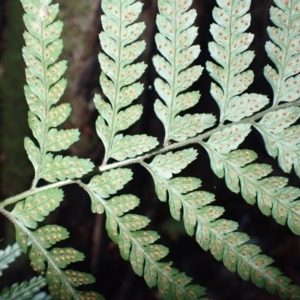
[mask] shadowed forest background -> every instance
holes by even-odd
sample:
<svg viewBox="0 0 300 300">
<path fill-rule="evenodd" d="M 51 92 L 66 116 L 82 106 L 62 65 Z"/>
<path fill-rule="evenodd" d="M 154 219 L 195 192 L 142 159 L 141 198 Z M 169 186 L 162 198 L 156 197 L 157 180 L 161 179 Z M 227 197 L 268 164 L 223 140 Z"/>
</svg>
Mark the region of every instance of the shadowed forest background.
<svg viewBox="0 0 300 300">
<path fill-rule="evenodd" d="M 100 50 L 98 35 L 101 29 L 101 0 L 55 0 L 54 3 L 59 3 L 61 10 L 59 17 L 65 24 L 63 33 L 64 49 L 62 57 L 68 61 L 68 70 L 65 76 L 68 81 L 68 87 L 61 101 L 71 103 L 73 110 L 72 116 L 64 126 L 66 128 L 78 127 L 82 133 L 81 140 L 68 150 L 70 154 L 91 159 L 96 165 L 100 165 L 103 155 L 103 147 L 95 132 L 94 124 L 97 116 L 92 99 L 95 93 L 101 93 L 99 82 L 100 69 L 97 56 Z M 33 169 L 27 158 L 23 145 L 24 136 L 30 135 L 27 123 L 27 104 L 24 98 L 23 91 L 25 80 L 24 64 L 21 50 L 24 43 L 23 38 L 24 27 L 22 17 L 23 11 L 19 0 L 0 0 L 0 200 L 28 189 L 33 177 Z M 65 188 L 65 198 L 60 207 L 45 220 L 47 224 L 54 223 L 64 226 L 70 231 L 70 238 L 61 244 L 73 247 L 85 254 L 86 258 L 84 262 L 76 264 L 78 270 L 92 273 L 98 282 L 91 287 L 87 287 L 103 294 L 106 299 L 121 300 L 134 300 L 161 299 L 156 290 L 149 290 L 144 280 L 133 273 L 129 262 L 124 261 L 120 256 L 118 248 L 108 237 L 105 230 L 105 216 L 91 214 L 89 198 L 82 190 L 75 186 Z M 209 253 L 202 250 L 193 238 L 188 237 L 181 222 L 174 221 L 170 216 L 168 205 L 158 201 L 150 176 L 139 165 L 133 165 L 134 180 L 125 188 L 125 192 L 137 195 L 142 200 L 137 212 L 148 216 L 152 221 L 148 229 L 156 229 L 161 236 L 160 243 L 170 248 L 170 253 L 166 260 L 174 262 L 174 266 L 194 278 L 194 282 L 207 287 L 207 295 L 213 299 L 278 299 L 248 282 L 244 282 L 237 274 L 231 273 Z M 224 206 L 226 210 L 224 217 L 239 222 L 239 230 L 251 235 L 251 243 L 260 245 L 264 253 L 274 258 L 278 267 L 297 284 L 300 285 L 300 238 L 292 234 L 289 229 L 262 215 L 256 206 L 250 206 L 238 195 L 231 193 L 226 187 L 224 181 L 217 178 L 210 169 L 208 157 L 203 149 L 195 145 L 199 152 L 198 161 L 185 170 L 182 174 L 200 178 L 202 182 L 202 189 L 214 193 L 216 197 L 216 205 Z M 153 111 L 153 104 L 157 96 L 151 87 L 156 75 L 150 59 L 157 51 L 154 41 L 155 28 L 156 0 L 143 0 L 144 6 L 140 21 L 144 21 L 147 26 L 141 38 L 147 41 L 147 49 L 139 59 L 145 61 L 149 66 L 142 80 L 146 88 L 142 96 L 138 101 L 144 105 L 143 117 L 137 124 L 130 128 L 129 133 L 146 133 L 163 140 L 163 128 Z M 250 67 L 255 73 L 255 80 L 247 92 L 265 93 L 272 98 L 271 88 L 263 77 L 263 66 L 270 63 L 264 51 L 264 45 L 267 39 L 266 28 L 270 23 L 268 13 L 272 0 L 252 0 L 251 10 L 252 22 L 248 31 L 254 33 L 255 37 L 250 49 L 255 51 L 256 57 Z M 211 12 L 215 4 L 215 0 L 195 0 L 193 6 L 198 12 L 196 24 L 199 28 L 199 35 L 195 43 L 200 44 L 202 52 L 196 62 L 204 66 L 209 57 L 207 43 L 213 40 L 208 30 L 212 20 Z M 22 255 L 0 279 L 0 289 L 15 282 L 29 279 L 35 275 L 30 266 L 26 255 Z M 210 79 L 205 70 L 199 81 L 193 87 L 202 93 L 200 103 L 188 112 L 210 112 L 218 116 L 218 108 L 209 93 Z M 259 155 L 258 162 L 264 162 L 274 166 L 273 175 L 284 175 L 277 165 L 276 161 L 267 155 L 261 137 L 253 131 L 240 148 L 254 149 Z M 0 215 L 0 250 L 14 241 L 14 227 Z M 300 187 L 300 180 L 293 173 L 289 175 L 291 185 Z"/>
</svg>

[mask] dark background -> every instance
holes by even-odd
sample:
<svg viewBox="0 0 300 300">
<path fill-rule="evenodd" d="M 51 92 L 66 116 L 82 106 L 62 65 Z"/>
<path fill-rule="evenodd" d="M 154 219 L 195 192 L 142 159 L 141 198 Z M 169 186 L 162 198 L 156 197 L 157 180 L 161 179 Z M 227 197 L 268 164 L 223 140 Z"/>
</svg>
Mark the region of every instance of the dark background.
<svg viewBox="0 0 300 300">
<path fill-rule="evenodd" d="M 82 133 L 81 141 L 71 147 L 69 154 L 84 157 L 90 157 L 96 165 L 100 165 L 103 155 L 103 147 L 95 132 L 94 125 L 97 115 L 92 100 L 95 93 L 100 93 L 99 78 L 100 71 L 97 56 L 100 49 L 98 35 L 101 29 L 100 16 L 100 0 L 59 0 L 61 11 L 59 17 L 65 23 L 63 38 L 65 47 L 62 58 L 67 60 L 69 68 L 65 77 L 69 80 L 67 90 L 61 101 L 72 103 L 73 113 L 65 127 L 78 127 Z M 0 151 L 0 198 L 4 199 L 29 188 L 33 175 L 33 171 L 24 151 L 23 142 L 24 136 L 30 134 L 27 124 L 27 106 L 23 95 L 24 77 L 24 65 L 21 54 L 21 49 L 24 43 L 22 36 L 24 29 L 22 18 L 23 11 L 18 0 L 0 0 L 0 134 L 1 138 Z M 86 194 L 76 186 L 65 188 L 66 197 L 60 207 L 48 217 L 45 223 L 56 223 L 66 227 L 70 232 L 70 239 L 60 245 L 72 246 L 87 255 L 85 261 L 69 267 L 92 273 L 98 281 L 91 288 L 101 293 L 108 299 L 120 300 L 161 299 L 155 289 L 149 290 L 144 281 L 133 273 L 129 262 L 122 261 L 118 248 L 107 236 L 104 225 L 105 216 L 96 216 L 90 212 L 90 201 Z M 230 272 L 208 252 L 203 251 L 196 242 L 185 234 L 182 223 L 171 219 L 167 204 L 159 202 L 155 194 L 150 176 L 139 166 L 133 165 L 134 179 L 123 192 L 136 194 L 141 200 L 141 205 L 135 212 L 148 216 L 152 221 L 148 229 L 157 230 L 162 237 L 158 242 L 170 248 L 167 260 L 174 262 L 173 266 L 193 277 L 195 282 L 207 288 L 207 295 L 213 299 L 279 299 L 243 280 L 236 274 Z M 223 181 L 217 178 L 210 169 L 208 158 L 204 150 L 195 145 L 199 153 L 198 159 L 184 171 L 183 175 L 200 177 L 202 181 L 202 189 L 216 194 L 216 205 L 223 206 L 226 210 L 224 217 L 240 224 L 239 230 L 251 235 L 251 242 L 260 246 L 265 254 L 269 255 L 276 261 L 275 265 L 296 283 L 300 285 L 300 261 L 299 257 L 300 239 L 287 228 L 279 225 L 271 218 L 263 216 L 257 207 L 248 205 L 241 197 L 230 192 Z M 252 22 L 249 31 L 256 35 L 250 49 L 255 51 L 256 57 L 250 68 L 255 72 L 255 81 L 247 92 L 263 93 L 272 98 L 272 91 L 263 76 L 263 66 L 270 63 L 264 51 L 264 45 L 267 39 L 266 28 L 270 24 L 268 13 L 272 1 L 253 0 L 251 7 Z M 147 49 L 139 60 L 145 61 L 149 66 L 142 80 L 146 87 L 152 85 L 156 75 L 151 62 L 151 56 L 157 52 L 154 42 L 155 26 L 156 0 L 143 0 L 144 6 L 140 20 L 146 22 L 147 28 L 142 37 L 147 41 Z M 213 0 L 195 0 L 193 6 L 198 12 L 196 24 L 199 28 L 199 35 L 196 42 L 201 45 L 202 52 L 196 62 L 204 66 L 209 57 L 207 43 L 213 39 L 209 32 L 209 27 L 212 22 L 211 12 L 215 4 Z M 138 101 L 144 105 L 143 119 L 131 128 L 128 133 L 147 133 L 163 140 L 163 127 L 154 115 L 152 107 L 157 96 L 154 91 L 146 90 Z M 15 262 L 0 279 L 0 289 L 14 282 L 32 278 L 33 274 L 25 254 Z M 188 113 L 209 112 L 218 115 L 218 108 L 209 93 L 210 78 L 205 70 L 200 80 L 192 87 L 201 91 L 202 96 L 199 104 Z M 274 169 L 273 175 L 283 175 L 275 160 L 267 155 L 261 137 L 256 132 L 252 132 L 241 147 L 255 150 L 259 155 L 258 162 L 270 163 Z M 14 242 L 14 228 L 0 215 L 0 249 Z M 289 176 L 291 185 L 298 186 L 300 182 L 294 173 L 283 176 Z"/>
</svg>

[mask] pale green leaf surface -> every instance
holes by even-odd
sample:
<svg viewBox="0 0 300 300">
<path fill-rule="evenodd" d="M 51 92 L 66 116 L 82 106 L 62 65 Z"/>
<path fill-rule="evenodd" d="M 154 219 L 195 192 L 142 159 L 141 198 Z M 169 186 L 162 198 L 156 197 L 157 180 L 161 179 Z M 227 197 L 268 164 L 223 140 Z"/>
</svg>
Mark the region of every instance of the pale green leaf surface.
<svg viewBox="0 0 300 300">
<path fill-rule="evenodd" d="M 28 156 L 28 157 L 31 162 L 33 166 L 35 171 L 37 171 L 41 154 L 39 148 L 34 144 L 30 138 L 26 137 L 25 138 L 24 143 L 24 147 Z"/>
<path fill-rule="evenodd" d="M 230 121 L 238 121 L 246 117 L 250 116 L 256 112 L 260 111 L 261 109 L 269 103 L 269 99 L 266 96 L 257 94 L 249 94 L 245 93 L 245 94 L 231 98 L 228 104 L 226 119 Z"/>
<path fill-rule="evenodd" d="M 37 293 L 46 285 L 46 281 L 44 277 L 40 276 L 36 277 L 34 277 L 29 281 L 25 281 L 19 284 L 16 283 L 9 287 L 4 288 L 0 293 L 0 299 L 3 300 L 14 300 L 18 299 L 27 300 L 32 300 L 36 294 Z"/>
<path fill-rule="evenodd" d="M 123 134 L 119 134 L 114 137 L 110 156 L 115 159 L 119 161 L 125 160 L 127 158 L 132 158 L 154 149 L 158 144 L 157 138 L 149 136 L 145 134 L 139 135 L 131 135 L 133 136 L 127 135 L 123 136 Z"/>
<path fill-rule="evenodd" d="M 16 240 L 19 246 L 23 253 L 26 253 L 28 248 L 27 246 L 28 241 L 28 237 L 26 233 L 20 227 L 16 227 Z"/>
<path fill-rule="evenodd" d="M 111 208 L 115 215 L 120 216 L 121 216 L 126 212 L 132 210 L 139 205 L 139 200 L 136 196 L 132 195 L 122 195 L 120 196 L 114 197 L 110 199 L 107 203 L 107 205 Z M 127 213 L 126 217 L 129 218 L 129 216 Z M 130 218 L 134 220 L 134 217 L 133 216 Z M 125 221 L 128 222 L 132 222 L 129 220 Z M 133 231 L 133 228 L 130 229 Z M 137 229 L 141 229 L 139 228 L 137 227 Z M 144 225 L 142 228 L 145 227 Z"/>
<path fill-rule="evenodd" d="M 52 211 L 59 206 L 60 203 L 63 199 L 63 194 L 62 190 L 58 189 L 52 189 L 38 193 L 33 196 L 28 197 L 25 201 L 21 201 L 16 204 L 11 214 L 15 217 L 27 227 L 30 228 L 37 228 L 37 222 L 43 221 L 45 217 Z"/>
<path fill-rule="evenodd" d="M 143 106 L 138 104 L 139 105 L 134 105 L 124 110 L 119 112 L 116 117 L 116 125 L 114 131 L 114 133 L 116 133 L 120 131 L 123 131 L 128 128 L 139 120 L 141 117 L 143 109 Z"/>
<path fill-rule="evenodd" d="M 83 261 L 84 257 L 84 255 L 80 252 L 72 248 L 53 248 L 50 252 L 50 254 L 52 258 L 56 263 L 59 268 L 64 268 L 68 265 L 73 262 Z"/>
<path fill-rule="evenodd" d="M 232 150 L 236 149 L 244 140 L 251 130 L 251 125 L 249 124 L 240 124 L 238 125 L 234 125 L 221 131 L 219 131 L 211 135 L 207 143 L 208 143 L 210 147 L 211 147 L 220 153 L 224 153 L 222 154 L 228 153 Z"/>
<path fill-rule="evenodd" d="M 95 278 L 91 275 L 87 273 L 75 271 L 76 270 L 67 270 L 63 272 L 69 280 L 71 282 L 72 286 L 77 287 L 83 284 L 90 284 L 95 282 Z"/>
<path fill-rule="evenodd" d="M 68 149 L 72 144 L 79 140 L 79 136 L 80 134 L 78 130 L 79 129 L 56 130 L 58 129 L 51 128 L 48 133 L 48 140 L 46 144 L 45 143 L 45 147 L 48 151 L 55 152 Z"/>
<path fill-rule="evenodd" d="M 1 277 L 3 273 L 2 271 L 10 266 L 8 265 L 13 262 L 21 253 L 19 245 L 16 243 L 12 245 L 8 245 L 4 250 L 0 250 L 0 275 Z M 0 297 L 1 299 L 1 295 Z"/>
<path fill-rule="evenodd" d="M 166 154 L 161 154 L 156 156 L 149 165 L 153 170 L 163 178 L 165 179 L 169 179 L 171 178 L 173 174 L 177 174 L 182 170 L 188 165 L 196 159 L 197 155 L 197 151 L 192 148 L 190 148 L 185 150 L 173 152 L 169 152 Z"/>
<path fill-rule="evenodd" d="M 191 114 L 187 114 L 182 117 L 177 115 L 174 119 L 174 124 L 172 129 L 169 135 L 169 138 L 176 141 L 183 141 L 187 139 L 188 138 L 196 136 L 199 133 L 203 132 L 204 130 L 213 126 L 216 120 L 214 116 L 210 114 L 197 114 L 189 115 Z"/>
<path fill-rule="evenodd" d="M 69 237 L 69 234 L 67 230 L 63 227 L 56 225 L 45 225 L 47 226 L 39 227 L 33 234 L 38 241 L 47 249 L 58 242 L 65 239 Z"/>
<path fill-rule="evenodd" d="M 48 124 L 46 124 L 50 127 L 56 127 L 60 125 L 64 122 L 66 121 L 66 120 L 69 116 L 71 112 L 71 107 L 69 103 L 64 103 L 54 107 L 52 107 L 49 112 L 48 117 Z"/>
<path fill-rule="evenodd" d="M 58 180 L 72 179 L 76 178 L 80 178 L 84 175 L 88 173 L 92 170 L 94 166 L 92 162 L 88 159 L 82 159 L 75 157 L 65 156 L 65 157 L 58 155 L 54 156 L 48 153 L 45 157 L 43 161 L 42 169 L 40 177 L 50 182 L 54 182 Z"/>
<path fill-rule="evenodd" d="M 132 178 L 133 173 L 130 169 L 124 168 L 117 168 L 119 169 L 114 169 L 104 173 L 93 177 L 88 185 L 88 186 L 91 190 L 102 198 L 107 198 L 123 188 Z"/>
</svg>

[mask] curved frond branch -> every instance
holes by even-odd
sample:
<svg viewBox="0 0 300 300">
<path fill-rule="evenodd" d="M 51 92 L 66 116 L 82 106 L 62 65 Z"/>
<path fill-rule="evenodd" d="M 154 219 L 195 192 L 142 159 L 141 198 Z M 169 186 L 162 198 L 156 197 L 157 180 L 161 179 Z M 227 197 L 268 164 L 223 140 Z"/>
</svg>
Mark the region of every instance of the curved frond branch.
<svg viewBox="0 0 300 300">
<path fill-rule="evenodd" d="M 195 239 L 204 250 L 210 250 L 214 257 L 218 260 L 222 260 L 227 268 L 232 272 L 237 271 L 243 280 L 250 280 L 259 287 L 267 289 L 271 293 L 276 293 L 284 299 L 300 299 L 300 287 L 290 284 L 290 279 L 282 275 L 281 271 L 274 267 L 269 265 L 274 261 L 269 257 L 263 254 L 257 245 L 247 244 L 249 237 L 245 234 L 237 231 L 238 223 L 220 218 L 224 211 L 222 207 L 208 205 L 214 201 L 214 195 L 207 192 L 196 190 L 202 185 L 199 179 L 191 177 L 179 177 L 171 178 L 162 172 L 152 162 L 149 164 L 141 163 L 149 172 L 154 180 L 156 192 L 160 201 L 166 201 L 168 200 L 172 217 L 178 220 L 183 219 L 186 231 L 191 236 L 195 235 Z"/>
<path fill-rule="evenodd" d="M 104 199 L 109 196 L 106 191 L 101 190 L 101 186 L 96 185 L 101 182 L 101 178 L 96 178 L 97 182 L 93 178 L 90 184 L 86 185 L 80 182 L 80 184 L 92 198 L 92 207 L 96 207 L 95 202 L 103 208 L 100 213 L 105 211 L 106 215 L 106 228 L 111 239 L 118 244 L 121 255 L 125 260 L 129 260 L 135 273 L 140 276 L 143 276 L 147 284 L 150 288 L 157 286 L 160 293 L 164 299 L 203 299 L 204 289 L 197 285 L 189 283 L 193 280 L 171 266 L 171 263 L 160 262 L 168 253 L 168 249 L 161 245 L 154 243 L 159 237 L 157 232 L 141 230 L 148 225 L 150 220 L 146 217 L 139 215 L 126 213 L 139 205 L 139 199 L 132 195 L 123 195 L 118 197 L 114 197 L 109 200 Z M 125 168 L 123 175 L 127 173 Z M 116 178 L 115 182 L 120 180 Z"/>
<path fill-rule="evenodd" d="M 153 63 L 157 72 L 160 77 L 155 80 L 154 85 L 157 92 L 164 103 L 161 100 L 157 99 L 154 105 L 155 112 L 157 116 L 163 124 L 165 131 L 164 145 L 167 145 L 170 140 L 177 141 L 183 141 L 190 137 L 194 136 L 213 126 L 215 122 L 215 117 L 209 114 L 186 114 L 180 117 L 180 113 L 192 107 L 198 103 L 200 99 L 200 94 L 198 91 L 190 92 L 183 92 L 192 86 L 192 84 L 198 80 L 202 72 L 203 68 L 197 65 L 190 66 L 200 54 L 200 45 L 192 45 L 197 35 L 197 28 L 193 25 L 197 14 L 195 10 L 190 8 L 192 1 L 174 0 L 159 0 L 158 5 L 159 12 L 156 22 L 159 33 L 156 34 L 155 39 L 157 47 L 161 54 L 154 56 Z"/>
<path fill-rule="evenodd" d="M 248 68 L 254 57 L 254 52 L 247 50 L 252 42 L 254 36 L 250 33 L 244 33 L 250 25 L 251 18 L 248 12 L 251 2 L 250 0 L 234 0 L 230 1 L 224 0 L 217 1 L 219 7 L 214 7 L 213 14 L 215 22 L 211 26 L 210 31 L 215 41 L 209 43 L 209 50 L 212 57 L 218 63 L 207 62 L 206 67 L 211 77 L 217 82 L 211 84 L 211 94 L 219 106 L 220 112 L 220 121 L 222 124 L 225 120 L 234 121 L 238 121 L 262 109 L 269 101 L 266 96 L 255 94 L 243 94 L 253 81 L 254 75 L 251 70 L 244 71 Z"/>
<path fill-rule="evenodd" d="M 276 5 L 270 8 L 270 14 L 271 20 L 275 26 L 271 26 L 267 28 L 268 33 L 271 40 L 266 43 L 265 47 L 267 54 L 274 64 L 276 69 L 268 65 L 264 69 L 264 74 L 273 89 L 273 106 L 277 106 L 280 102 L 292 102 L 299 99 L 300 95 L 300 91 L 299 87 L 300 83 L 300 70 L 299 66 L 300 52 L 299 44 L 300 36 L 299 32 L 300 24 L 300 5 L 298 0 L 278 0 L 274 1 Z"/>
<path fill-rule="evenodd" d="M 132 105 L 132 102 L 140 96 L 144 89 L 143 85 L 137 81 L 142 75 L 146 68 L 145 62 L 133 63 L 144 51 L 146 46 L 144 41 L 136 41 L 145 29 L 145 23 L 134 23 L 141 13 L 143 3 L 131 1 L 114 1 L 102 0 L 101 5 L 104 13 L 101 17 L 103 27 L 103 31 L 99 35 L 101 46 L 103 50 L 99 55 L 99 60 L 102 71 L 100 78 L 100 82 L 102 90 L 107 100 L 106 102 L 97 94 L 94 101 L 100 115 L 97 120 L 96 127 L 97 132 L 104 145 L 105 151 L 105 155 L 102 165 L 106 164 L 109 158 L 113 158 L 119 161 L 129 157 L 134 157 L 152 149 L 158 144 L 156 138 L 144 135 L 124 136 L 118 133 L 127 129 L 140 118 L 143 109 L 141 105 Z"/>
</svg>

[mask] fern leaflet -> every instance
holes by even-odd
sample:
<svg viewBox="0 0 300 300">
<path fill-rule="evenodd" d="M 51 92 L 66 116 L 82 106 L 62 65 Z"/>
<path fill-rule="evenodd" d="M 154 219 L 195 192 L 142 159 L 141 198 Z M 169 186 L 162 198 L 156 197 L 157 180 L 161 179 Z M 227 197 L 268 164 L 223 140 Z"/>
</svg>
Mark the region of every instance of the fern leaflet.
<svg viewBox="0 0 300 300">
<path fill-rule="evenodd" d="M 197 35 L 197 28 L 192 25 L 196 17 L 196 12 L 194 9 L 188 10 L 192 4 L 191 0 L 183 2 L 183 1 L 160 0 L 158 3 L 159 14 L 157 16 L 157 26 L 159 31 L 155 38 L 157 47 L 162 56 L 158 55 L 154 56 L 153 63 L 158 73 L 161 77 L 156 79 L 154 83 L 157 92 L 164 102 L 156 100 L 154 107 L 156 114 L 163 124 L 165 131 L 165 145 L 171 140 L 178 141 L 182 141 L 197 134 L 214 125 L 215 121 L 215 117 L 209 114 L 186 114 L 180 117 L 179 113 L 192 107 L 199 102 L 200 96 L 199 92 L 194 92 L 182 93 L 187 89 L 200 77 L 203 68 L 200 66 L 190 66 L 200 53 L 200 49 L 199 45 L 191 46 Z"/>
<path fill-rule="evenodd" d="M 102 71 L 100 78 L 100 83 L 104 94 L 109 102 L 104 101 L 101 97 L 97 95 L 94 100 L 97 109 L 100 115 L 97 120 L 96 127 L 97 132 L 103 143 L 105 148 L 105 156 L 102 165 L 106 164 L 109 158 L 113 158 L 120 161 L 130 157 L 135 157 L 154 148 L 158 143 L 156 138 L 145 135 L 124 136 L 117 133 L 126 129 L 136 122 L 140 117 L 142 113 L 142 106 L 137 104 L 132 106 L 132 102 L 143 92 L 143 87 L 141 83 L 135 83 L 142 75 L 146 68 L 146 64 L 142 62 L 133 64 L 133 63 L 145 49 L 145 41 L 136 41 L 144 30 L 145 26 L 143 23 L 136 23 L 132 24 L 138 17 L 142 8 L 142 3 L 130 0 L 117 2 L 113 1 L 104 0 L 101 4 L 104 13 L 101 17 L 104 31 L 101 32 L 99 36 L 103 51 L 99 55 L 99 60 Z"/>
</svg>

